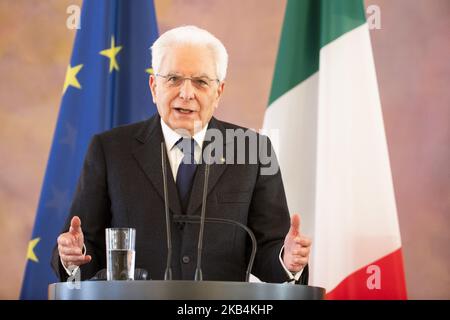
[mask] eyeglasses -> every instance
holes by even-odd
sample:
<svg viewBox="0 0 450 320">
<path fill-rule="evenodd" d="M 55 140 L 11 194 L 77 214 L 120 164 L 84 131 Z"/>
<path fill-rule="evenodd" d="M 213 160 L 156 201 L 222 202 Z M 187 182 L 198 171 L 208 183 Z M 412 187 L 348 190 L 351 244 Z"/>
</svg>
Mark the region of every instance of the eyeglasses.
<svg viewBox="0 0 450 320">
<path fill-rule="evenodd" d="M 165 85 L 172 88 L 176 87 L 180 87 L 184 82 L 186 80 L 190 80 L 193 86 L 199 89 L 208 89 L 214 85 L 214 83 L 219 83 L 221 82 L 217 79 L 211 79 L 205 76 L 199 77 L 183 77 L 179 75 L 173 74 L 164 75 L 158 74 L 154 75 L 165 79 L 164 81 Z"/>
</svg>

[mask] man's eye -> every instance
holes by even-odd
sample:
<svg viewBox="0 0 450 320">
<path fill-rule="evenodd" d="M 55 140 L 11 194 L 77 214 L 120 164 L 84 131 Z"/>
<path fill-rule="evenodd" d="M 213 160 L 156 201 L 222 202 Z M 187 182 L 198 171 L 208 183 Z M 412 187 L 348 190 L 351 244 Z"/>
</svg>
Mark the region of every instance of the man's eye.
<svg viewBox="0 0 450 320">
<path fill-rule="evenodd" d="M 206 80 L 202 79 L 195 79 L 195 83 L 199 86 L 206 87 L 204 86 L 208 86 L 208 82 Z"/>
<path fill-rule="evenodd" d="M 180 78 L 176 76 L 169 76 L 167 80 L 169 81 L 167 82 L 176 83 L 178 82 Z"/>
</svg>

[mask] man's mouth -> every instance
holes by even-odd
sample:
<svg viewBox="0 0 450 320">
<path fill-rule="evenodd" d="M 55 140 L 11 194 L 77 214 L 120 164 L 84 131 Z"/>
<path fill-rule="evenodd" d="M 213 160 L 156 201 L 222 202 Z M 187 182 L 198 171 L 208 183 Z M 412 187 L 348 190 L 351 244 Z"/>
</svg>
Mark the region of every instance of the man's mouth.
<svg viewBox="0 0 450 320">
<path fill-rule="evenodd" d="M 177 111 L 183 114 L 190 114 L 194 112 L 193 110 L 181 108 L 173 108 Z"/>
</svg>

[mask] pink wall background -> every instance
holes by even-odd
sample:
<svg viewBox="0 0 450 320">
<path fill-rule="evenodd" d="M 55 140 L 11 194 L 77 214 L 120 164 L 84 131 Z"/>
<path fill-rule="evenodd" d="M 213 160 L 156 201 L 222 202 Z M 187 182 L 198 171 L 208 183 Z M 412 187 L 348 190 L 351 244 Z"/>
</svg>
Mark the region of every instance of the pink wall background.
<svg viewBox="0 0 450 320">
<path fill-rule="evenodd" d="M 446 0 L 366 0 L 366 5 L 375 4 L 381 8 L 381 30 L 372 30 L 371 34 L 389 149 L 402 238 L 409 298 L 417 299 L 450 298 L 450 256 L 449 245 L 450 211 L 450 59 L 450 2 Z M 49 0 L 45 1 L 3 0 L 0 4 L 0 226 L 2 231 L 0 235 L 0 299 L 17 299 L 19 292 L 25 263 L 26 249 L 33 225 L 38 200 L 58 111 L 65 72 L 70 56 L 74 32 L 65 27 L 67 5 L 81 4 L 81 0 Z M 216 116 L 221 119 L 257 129 L 261 127 L 265 108 L 267 104 L 286 1 L 275 0 L 209 0 L 155 0 L 160 32 L 181 24 L 194 24 L 209 30 L 223 41 L 230 53 L 230 63 L 225 94 Z"/>
</svg>

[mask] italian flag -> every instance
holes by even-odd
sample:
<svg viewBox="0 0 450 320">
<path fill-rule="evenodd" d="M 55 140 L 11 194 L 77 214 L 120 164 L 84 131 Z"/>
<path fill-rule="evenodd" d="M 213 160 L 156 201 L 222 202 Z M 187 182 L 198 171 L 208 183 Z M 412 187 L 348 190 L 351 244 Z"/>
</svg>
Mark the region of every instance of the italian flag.
<svg viewBox="0 0 450 320">
<path fill-rule="evenodd" d="M 362 0 L 288 0 L 269 103 L 265 114 L 264 128 L 272 140 L 279 159 L 290 211 L 300 213 L 302 219 L 300 231 L 313 240 L 310 262 L 310 285 L 324 287 L 327 291 L 327 299 L 406 299 L 406 289 L 403 267 L 401 242 L 386 139 L 368 28 Z"/>
</svg>

